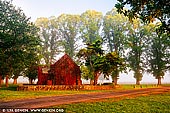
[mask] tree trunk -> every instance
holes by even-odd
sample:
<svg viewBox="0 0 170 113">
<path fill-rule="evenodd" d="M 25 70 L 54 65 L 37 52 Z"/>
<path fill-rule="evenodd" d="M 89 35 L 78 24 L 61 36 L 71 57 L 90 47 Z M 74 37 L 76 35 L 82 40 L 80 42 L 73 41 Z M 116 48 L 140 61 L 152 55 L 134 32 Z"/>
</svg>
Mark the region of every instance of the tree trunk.
<svg viewBox="0 0 170 113">
<path fill-rule="evenodd" d="M 116 68 L 115 75 L 112 75 L 113 84 L 115 85 L 119 84 L 117 83 L 118 81 L 119 74 L 118 67 L 119 66 L 116 66 Z M 117 51 L 116 50 L 116 52 L 117 52 Z"/>
<path fill-rule="evenodd" d="M 136 79 L 136 85 L 140 85 L 140 80 L 138 79 Z"/>
<path fill-rule="evenodd" d="M 90 79 L 90 85 L 93 85 L 94 84 L 94 80 Z"/>
<path fill-rule="evenodd" d="M 94 85 L 97 85 L 96 75 L 94 78 Z"/>
<path fill-rule="evenodd" d="M 161 77 L 158 77 L 158 85 L 161 85 Z"/>
<path fill-rule="evenodd" d="M 29 78 L 29 84 L 33 84 L 33 79 Z"/>
<path fill-rule="evenodd" d="M 7 88 L 9 86 L 8 82 L 9 78 L 8 74 L 7 76 L 6 74 L 6 84 L 5 84 Z"/>
<path fill-rule="evenodd" d="M 117 81 L 118 81 L 117 77 L 114 77 L 113 79 L 114 85 L 117 85 Z"/>
<path fill-rule="evenodd" d="M 0 74 L 0 88 L 1 86 L 2 76 Z"/>
<path fill-rule="evenodd" d="M 94 85 L 97 85 L 97 81 L 99 76 L 99 73 L 97 72 L 95 72 L 94 77 Z"/>
<path fill-rule="evenodd" d="M 13 84 L 17 84 L 17 77 L 14 77 L 14 79 Z"/>
<path fill-rule="evenodd" d="M 2 77 L 0 83 L 1 81 L 1 85 L 4 84 L 4 79 Z"/>
</svg>

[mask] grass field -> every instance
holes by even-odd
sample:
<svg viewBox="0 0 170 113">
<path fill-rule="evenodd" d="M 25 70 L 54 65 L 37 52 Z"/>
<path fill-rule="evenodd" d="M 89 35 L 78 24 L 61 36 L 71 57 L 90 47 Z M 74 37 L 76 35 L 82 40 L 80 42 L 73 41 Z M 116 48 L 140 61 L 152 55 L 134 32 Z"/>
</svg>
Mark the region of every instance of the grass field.
<svg viewBox="0 0 170 113">
<path fill-rule="evenodd" d="M 9 87 L 7 88 L 4 86 L 3 85 L 0 89 L 0 101 L 8 101 L 22 99 L 27 99 L 36 98 L 50 96 L 65 95 L 80 94 L 94 93 L 99 92 L 108 92 L 111 90 L 91 90 L 83 91 L 79 90 L 81 91 L 64 90 L 60 90 L 46 91 L 17 91 L 16 88 L 17 90 L 17 85 L 9 85 Z"/>
<path fill-rule="evenodd" d="M 107 99 L 103 101 L 99 102 L 90 102 L 73 104 L 57 106 L 52 108 L 66 108 L 66 112 L 69 113 L 170 113 L 170 93 L 163 93 L 165 94 L 154 95 L 144 96 L 140 97 L 130 98 L 127 97 L 123 99 Z"/>
<path fill-rule="evenodd" d="M 11 85 L 7 88 L 4 86 L 3 85 L 0 89 L 0 101 L 6 101 L 22 99 L 36 98 L 50 96 L 64 95 L 79 94 L 83 94 L 99 92 L 108 92 L 112 90 L 96 90 L 80 91 L 71 91 L 67 90 L 61 91 L 54 90 L 56 91 L 16 91 L 17 87 L 17 85 Z M 143 85 L 139 86 L 133 85 L 121 85 L 121 87 L 114 90 L 115 91 L 126 90 L 130 89 L 133 90 L 131 89 L 145 88 L 149 88 L 158 87 L 155 85 Z"/>
</svg>

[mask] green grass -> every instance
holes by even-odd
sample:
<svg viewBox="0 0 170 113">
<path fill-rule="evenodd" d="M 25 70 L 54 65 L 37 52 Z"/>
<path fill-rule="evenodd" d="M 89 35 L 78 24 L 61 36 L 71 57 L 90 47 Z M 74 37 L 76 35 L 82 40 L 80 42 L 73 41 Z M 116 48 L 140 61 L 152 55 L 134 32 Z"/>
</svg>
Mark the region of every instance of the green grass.
<svg viewBox="0 0 170 113">
<path fill-rule="evenodd" d="M 45 91 L 17 91 L 16 88 L 17 90 L 17 85 L 9 85 L 9 87 L 7 88 L 4 86 L 3 85 L 0 89 L 0 101 L 9 101 L 14 100 L 25 99 L 36 98 L 43 97 L 52 96 L 65 95 L 80 94 L 94 93 L 99 92 L 108 92 L 111 90 L 87 90 L 89 91 L 84 90 L 80 91 L 82 90 L 78 91 L 66 90 L 61 90 Z"/>
<path fill-rule="evenodd" d="M 50 96 L 64 95 L 79 94 L 95 93 L 98 92 L 108 92 L 112 90 L 96 90 L 80 91 L 82 90 L 78 91 L 72 91 L 68 90 L 62 91 L 64 90 L 60 91 L 57 90 L 53 91 L 16 91 L 17 87 L 17 85 L 9 85 L 9 87 L 7 88 L 3 85 L 0 89 L 0 101 L 8 101 L 12 100 L 25 99 L 36 98 Z M 142 88 L 148 88 L 157 87 L 156 85 L 145 85 L 138 86 L 134 85 L 121 85 L 121 87 L 120 88 L 113 90 L 115 91 L 126 90 L 130 90 L 128 89 L 132 90 L 134 89 L 141 88 L 141 87 L 142 86 Z M 168 86 L 167 84 L 166 86 Z M 135 88 L 133 87 L 135 86 Z"/>
<path fill-rule="evenodd" d="M 170 93 L 166 93 L 164 94 L 154 95 L 146 96 L 131 98 L 126 97 L 125 99 L 118 99 L 120 100 L 112 99 L 107 99 L 103 101 L 99 102 L 90 102 L 73 104 L 63 105 L 57 106 L 52 108 L 66 108 L 66 112 L 69 113 L 170 113 Z"/>
<path fill-rule="evenodd" d="M 134 85 L 130 84 L 122 84 L 124 85 L 119 85 L 121 86 L 120 89 L 125 89 L 123 90 L 130 89 L 134 89 L 147 88 L 154 88 L 161 87 L 155 84 L 144 84 L 138 85 L 132 84 Z"/>
</svg>

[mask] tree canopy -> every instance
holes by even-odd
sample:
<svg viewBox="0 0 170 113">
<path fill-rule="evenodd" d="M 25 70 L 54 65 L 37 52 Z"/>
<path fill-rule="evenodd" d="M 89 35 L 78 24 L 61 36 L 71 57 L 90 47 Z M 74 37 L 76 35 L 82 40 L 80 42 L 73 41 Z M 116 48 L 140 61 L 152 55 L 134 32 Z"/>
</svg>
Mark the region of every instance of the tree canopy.
<svg viewBox="0 0 170 113">
<path fill-rule="evenodd" d="M 41 61 L 44 61 L 47 66 L 50 66 L 50 64 L 54 63 L 56 55 L 58 54 L 59 40 L 61 37 L 62 36 L 58 34 L 60 34 L 58 28 L 59 28 L 58 26 L 58 22 L 57 22 L 55 17 L 54 16 L 49 18 L 43 17 L 37 18 L 36 22 L 35 20 L 35 25 L 40 29 L 38 33 L 39 33 L 39 35 L 41 42 L 41 47 L 40 47 L 38 52 L 41 56 Z"/>
<path fill-rule="evenodd" d="M 97 80 L 99 76 L 99 74 L 103 73 L 106 76 L 112 75 L 115 76 L 115 72 L 122 72 L 120 71 L 124 70 L 126 65 L 123 58 L 120 57 L 117 53 L 118 52 L 112 52 L 105 54 L 103 50 L 101 44 L 103 43 L 99 40 L 91 44 L 87 44 L 87 47 L 79 51 L 78 56 L 80 58 L 82 58 L 81 61 L 85 60 L 85 66 L 82 66 L 82 70 L 85 72 L 82 74 L 86 74 L 88 75 L 84 76 L 87 80 L 87 78 L 94 79 L 94 85 L 98 84 L 97 83 Z M 87 67 L 87 68 L 85 67 L 86 65 Z M 116 74 L 117 77 L 117 73 Z"/>
<path fill-rule="evenodd" d="M 100 30 L 102 25 L 102 18 L 103 16 L 101 12 L 98 12 L 94 10 L 87 10 L 87 11 L 81 14 L 81 22 L 82 24 L 80 30 L 81 36 L 83 40 L 83 42 L 91 44 L 95 42 L 97 40 L 101 40 Z"/>
<path fill-rule="evenodd" d="M 158 29 L 162 32 L 170 32 L 170 1 L 168 0 L 118 0 L 118 3 L 114 6 L 116 6 L 117 10 L 119 13 L 123 13 L 124 15 L 129 17 L 130 21 L 131 20 L 134 18 L 139 18 L 143 20 L 143 22 L 148 23 L 152 22 L 156 19 L 158 19 L 162 24 L 160 28 Z M 125 5 L 129 5 L 130 7 L 130 9 L 126 10 L 124 9 Z"/>
<path fill-rule="evenodd" d="M 153 75 L 157 80 L 158 78 L 158 85 L 161 85 L 161 78 L 163 78 L 165 74 L 169 69 L 170 71 L 170 48 L 169 43 L 170 45 L 170 39 L 167 35 L 167 34 L 158 35 L 156 34 L 152 34 L 152 38 L 150 38 L 150 45 L 148 47 L 149 49 L 147 51 L 147 62 L 148 60 L 147 71 L 152 74 L 153 74 Z"/>
<path fill-rule="evenodd" d="M 14 7 L 10 2 L 6 1 L 0 1 L 0 18 L 1 16 L 0 23 L 0 71 L 0 75 L 4 76 L 7 75 L 13 76 L 14 73 L 18 73 L 18 74 L 25 70 L 31 63 L 33 61 L 37 62 L 37 58 L 36 49 L 39 44 L 39 40 L 40 41 L 37 34 L 38 29 L 36 28 L 34 24 L 29 21 L 29 17 L 28 19 L 20 8 L 18 8 Z"/>
</svg>

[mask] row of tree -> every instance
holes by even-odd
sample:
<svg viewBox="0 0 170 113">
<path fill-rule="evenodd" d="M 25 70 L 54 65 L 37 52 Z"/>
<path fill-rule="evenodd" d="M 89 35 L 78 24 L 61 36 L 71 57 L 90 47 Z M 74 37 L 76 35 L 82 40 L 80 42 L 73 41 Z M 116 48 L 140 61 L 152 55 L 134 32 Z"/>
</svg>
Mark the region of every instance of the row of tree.
<svg viewBox="0 0 170 113">
<path fill-rule="evenodd" d="M 14 77 L 15 81 L 18 76 L 27 76 L 31 81 L 37 77 L 36 67 L 43 64 L 49 66 L 55 62 L 59 53 L 68 53 L 81 67 L 83 78 L 94 80 L 94 84 L 96 85 L 99 74 L 103 72 L 105 76 L 111 75 L 115 84 L 117 84 L 117 80 L 121 71 L 130 69 L 134 72 L 134 76 L 136 79 L 136 84 L 140 84 L 143 72 L 146 71 L 153 74 L 158 80 L 158 84 L 161 84 L 161 79 L 164 75 L 164 73 L 170 69 L 170 41 L 169 32 L 157 33 L 156 28 L 162 25 L 161 23 L 144 25 L 139 19 L 133 19 L 133 22 L 129 22 L 128 18 L 121 14 L 118 14 L 116 10 L 114 9 L 108 12 L 104 15 L 100 12 L 92 10 L 88 10 L 80 15 L 63 14 L 58 17 L 51 17 L 49 18 L 43 17 L 36 19 L 35 25 L 29 21 L 29 20 L 20 9 L 15 8 L 10 2 L 4 1 L 0 1 L 1 10 L 0 11 L 1 18 L 0 23 L 0 71 L 0 78 Z"/>
<path fill-rule="evenodd" d="M 120 62 L 112 56 L 115 61 L 114 63 L 115 67 L 111 66 L 111 64 L 107 66 L 103 64 L 105 60 L 100 57 L 106 56 L 113 53 L 117 54 L 121 58 L 123 58 L 122 63 L 123 64 L 126 62 L 126 67 L 128 67 L 134 72 L 134 76 L 136 79 L 136 84 L 140 84 L 141 79 L 142 81 L 143 72 L 146 71 L 153 74 L 158 80 L 158 84 L 161 84 L 161 79 L 164 75 L 165 72 L 169 70 L 169 62 L 170 60 L 169 53 L 170 46 L 169 48 L 170 41 L 168 33 L 156 33 L 157 28 L 161 25 L 161 23 L 144 25 L 139 19 L 133 19 L 133 22 L 129 22 L 129 19 L 123 15 L 117 13 L 116 9 L 113 9 L 103 16 L 101 12 L 99 12 L 92 10 L 88 10 L 80 15 L 63 14 L 58 17 L 43 18 L 38 18 L 35 23 L 40 28 L 40 32 L 39 32 L 41 40 L 43 40 L 42 44 L 43 46 L 41 54 L 42 54 L 45 64 L 49 65 L 55 61 L 55 55 L 60 54 L 62 51 L 68 54 L 79 63 L 83 61 L 81 64 L 82 74 L 84 78 L 94 80 L 95 85 L 99 74 L 100 73 L 107 73 L 99 66 L 112 67 L 112 71 L 106 70 L 110 73 L 105 75 L 112 75 L 113 80 L 116 85 L 121 69 L 125 69 L 123 65 L 115 64 L 115 62 Z M 97 42 L 101 42 L 99 46 Z M 78 60 L 76 56 L 78 52 Z M 102 52 L 98 52 L 101 50 Z M 110 64 L 111 60 L 110 58 Z"/>
</svg>

